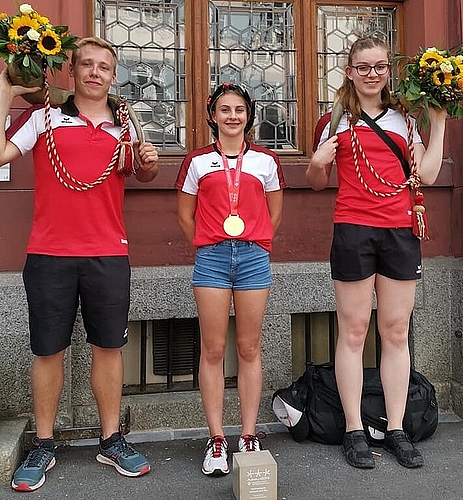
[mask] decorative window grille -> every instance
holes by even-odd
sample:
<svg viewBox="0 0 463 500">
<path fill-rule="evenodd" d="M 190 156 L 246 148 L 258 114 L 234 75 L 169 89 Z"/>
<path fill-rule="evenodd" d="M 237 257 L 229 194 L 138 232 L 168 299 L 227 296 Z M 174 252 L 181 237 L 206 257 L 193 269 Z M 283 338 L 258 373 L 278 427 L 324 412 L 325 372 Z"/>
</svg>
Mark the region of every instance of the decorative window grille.
<svg viewBox="0 0 463 500">
<path fill-rule="evenodd" d="M 336 344 L 338 335 L 338 328 L 336 314 L 333 310 L 328 312 L 322 312 L 292 315 L 292 326 L 293 378 L 296 378 L 304 372 L 306 363 L 310 362 L 317 363 L 334 362 Z M 380 354 L 380 340 L 376 318 L 376 310 L 374 310 L 371 317 L 364 352 L 364 362 L 365 366 L 379 366 Z"/>
<path fill-rule="evenodd" d="M 156 144 L 164 151 L 186 149 L 186 139 L 185 108 L 186 104 L 185 81 L 185 2 L 181 0 L 172 1 L 168 0 L 131 0 L 95 0 L 95 24 L 96 34 L 113 44 L 118 56 L 117 80 L 113 92 L 126 97 L 137 113 L 147 140 Z"/>
<path fill-rule="evenodd" d="M 318 79 L 318 107 L 320 116 L 327 112 L 333 103 L 336 91 L 342 84 L 344 77 L 344 68 L 347 62 L 348 53 L 354 41 L 361 36 L 375 36 L 387 42 L 391 48 L 393 54 L 397 53 L 398 44 L 397 21 L 397 7 L 324 5 L 318 5 L 317 10 L 317 47 Z M 393 74 L 391 82 L 393 88 L 397 79 L 397 77 Z"/>
<path fill-rule="evenodd" d="M 198 318 L 169 318 L 171 319 L 129 322 L 129 342 L 123 349 L 124 367 L 124 394 L 147 393 L 194 390 L 199 389 L 199 382 L 200 334 Z M 236 387 L 237 379 L 237 371 L 234 328 L 234 318 L 230 318 L 230 324 L 224 363 L 225 387 Z"/>
<path fill-rule="evenodd" d="M 255 130 L 255 141 L 269 148 L 297 150 L 295 133 L 296 117 L 295 56 L 293 2 L 265 2 L 209 1 L 209 45 L 211 76 L 211 86 L 215 87 L 224 81 L 234 82 L 246 88 L 252 97 L 256 99 L 257 123 Z"/>
</svg>

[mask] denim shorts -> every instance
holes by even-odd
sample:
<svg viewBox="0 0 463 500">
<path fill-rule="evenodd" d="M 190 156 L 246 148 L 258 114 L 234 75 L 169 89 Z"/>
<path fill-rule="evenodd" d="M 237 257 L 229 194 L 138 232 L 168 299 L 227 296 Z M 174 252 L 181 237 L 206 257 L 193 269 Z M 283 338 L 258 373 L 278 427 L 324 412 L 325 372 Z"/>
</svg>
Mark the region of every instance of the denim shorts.
<svg viewBox="0 0 463 500">
<path fill-rule="evenodd" d="M 239 290 L 253 290 L 271 288 L 272 282 L 269 252 L 253 242 L 236 240 L 226 240 L 216 244 L 202 246 L 197 249 L 192 281 L 193 287 L 204 287 Z"/>
</svg>

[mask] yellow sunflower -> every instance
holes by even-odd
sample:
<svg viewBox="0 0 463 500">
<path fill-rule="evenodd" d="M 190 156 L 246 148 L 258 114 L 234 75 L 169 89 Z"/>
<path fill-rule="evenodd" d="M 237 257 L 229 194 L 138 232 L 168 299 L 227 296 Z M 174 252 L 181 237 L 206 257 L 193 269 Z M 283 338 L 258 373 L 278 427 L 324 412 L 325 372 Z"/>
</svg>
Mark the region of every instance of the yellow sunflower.
<svg viewBox="0 0 463 500">
<path fill-rule="evenodd" d="M 37 43 L 37 47 L 41 53 L 48 55 L 55 55 L 59 53 L 61 49 L 61 41 L 59 36 L 54 31 L 50 29 L 46 29 L 41 35 Z"/>
<path fill-rule="evenodd" d="M 450 85 L 452 80 L 452 76 L 450 73 L 446 73 L 440 70 L 436 71 L 434 71 L 432 75 L 433 82 L 434 84 L 439 86 L 444 85 Z"/>
<path fill-rule="evenodd" d="M 49 18 L 45 17 L 47 16 L 42 16 L 36 12 L 35 11 L 32 15 L 33 18 L 37 20 L 40 24 L 44 26 L 50 24 Z"/>
<path fill-rule="evenodd" d="M 8 16 L 5 12 L 1 12 L 0 15 L 0 20 L 6 19 Z"/>
<path fill-rule="evenodd" d="M 453 56 L 449 58 L 451 61 L 454 67 L 453 72 L 454 75 L 458 75 L 463 74 L 463 56 L 459 55 L 457 56 Z"/>
<path fill-rule="evenodd" d="M 27 15 L 22 16 L 14 17 L 10 28 L 8 34 L 10 40 L 21 38 L 28 32 L 31 28 L 37 31 L 40 29 L 40 25 L 36 19 L 32 19 L 31 17 Z"/>
<path fill-rule="evenodd" d="M 436 67 L 436 65 L 440 64 L 444 58 L 436 51 L 430 51 L 424 53 L 419 62 L 420 67 L 428 67 L 432 68 Z"/>
</svg>

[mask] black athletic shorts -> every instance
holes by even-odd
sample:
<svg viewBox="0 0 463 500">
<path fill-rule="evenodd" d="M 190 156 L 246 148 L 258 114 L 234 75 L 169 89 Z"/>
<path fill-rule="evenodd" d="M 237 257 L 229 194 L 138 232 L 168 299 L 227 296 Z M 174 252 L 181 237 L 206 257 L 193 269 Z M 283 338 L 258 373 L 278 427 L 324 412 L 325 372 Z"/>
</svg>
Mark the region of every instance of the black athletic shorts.
<svg viewBox="0 0 463 500">
<path fill-rule="evenodd" d="M 419 239 L 413 234 L 411 228 L 380 228 L 335 222 L 334 227 L 330 259 L 331 267 L 331 275 L 333 279 L 343 281 L 356 281 L 365 279 L 375 274 L 379 274 L 386 277 L 397 280 L 411 280 L 420 278 L 422 269 L 421 258 L 421 248 Z"/>
<path fill-rule="evenodd" d="M 28 254 L 23 274 L 29 309 L 30 340 L 32 352 L 38 356 L 50 355 L 67 348 L 71 343 L 71 337 L 80 299 L 82 317 L 87 335 L 87 342 L 101 348 L 120 348 L 127 342 L 127 327 L 130 293 L 130 264 L 127 256 L 96 257 L 60 257 L 44 255 Z"/>
</svg>

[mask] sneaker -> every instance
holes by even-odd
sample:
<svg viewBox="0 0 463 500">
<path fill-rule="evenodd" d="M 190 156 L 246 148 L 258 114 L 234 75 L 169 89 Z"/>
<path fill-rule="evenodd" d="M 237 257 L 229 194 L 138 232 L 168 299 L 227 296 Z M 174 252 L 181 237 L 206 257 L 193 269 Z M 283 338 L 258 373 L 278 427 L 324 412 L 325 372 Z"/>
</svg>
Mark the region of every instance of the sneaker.
<svg viewBox="0 0 463 500">
<path fill-rule="evenodd" d="M 263 448 L 260 439 L 257 435 L 246 434 L 240 437 L 238 441 L 238 451 L 241 452 L 262 451 Z"/>
<path fill-rule="evenodd" d="M 375 467 L 375 462 L 364 432 L 363 430 L 353 430 L 355 431 L 346 432 L 343 439 L 342 450 L 347 462 L 353 467 L 365 469 L 370 469 Z"/>
<path fill-rule="evenodd" d="M 204 458 L 202 468 L 202 472 L 207 475 L 224 475 L 229 473 L 230 469 L 228 463 L 228 442 L 224 436 L 216 435 L 208 439 L 204 452 Z"/>
<path fill-rule="evenodd" d="M 96 458 L 99 463 L 113 466 L 122 475 L 130 477 L 135 477 L 143 475 L 150 471 L 151 467 L 146 458 L 138 452 L 126 441 L 121 432 L 117 432 L 107 439 L 103 441 L 100 436 L 99 452 Z"/>
<path fill-rule="evenodd" d="M 394 430 L 386 432 L 384 443 L 384 448 L 395 456 L 399 464 L 408 468 L 414 468 L 421 467 L 424 463 L 422 455 L 410 440 L 407 434 L 402 430 Z"/>
<path fill-rule="evenodd" d="M 51 469 L 55 465 L 54 446 L 53 439 L 40 440 L 38 437 L 34 437 L 31 449 L 26 459 L 15 472 L 12 481 L 11 486 L 14 490 L 21 491 L 33 491 L 39 488 L 44 484 L 46 477 L 45 473 Z"/>
</svg>

